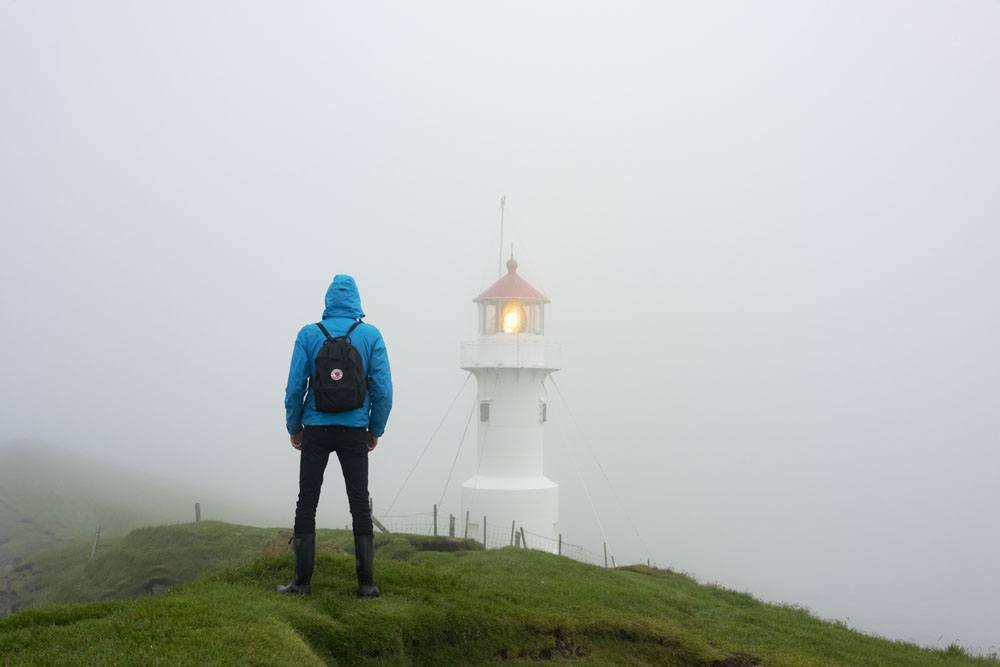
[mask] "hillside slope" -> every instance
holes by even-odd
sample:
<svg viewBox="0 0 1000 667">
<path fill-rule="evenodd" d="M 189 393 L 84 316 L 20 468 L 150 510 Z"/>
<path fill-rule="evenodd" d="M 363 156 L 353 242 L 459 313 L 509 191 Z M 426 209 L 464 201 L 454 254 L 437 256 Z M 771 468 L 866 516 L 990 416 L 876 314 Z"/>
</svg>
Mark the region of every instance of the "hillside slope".
<svg viewBox="0 0 1000 667">
<path fill-rule="evenodd" d="M 544 553 L 512 549 L 482 551 L 473 544 L 445 539 L 378 535 L 376 570 L 385 596 L 375 601 L 354 598 L 354 564 L 346 532 L 322 534 L 312 597 L 280 597 L 272 587 L 289 577 L 293 565 L 286 546 L 267 538 L 259 558 L 158 595 L 111 602 L 41 607 L 0 619 L 0 664 L 291 664 L 450 665 L 558 660 L 584 665 L 624 664 L 673 665 L 997 665 L 995 661 L 969 658 L 959 650 L 934 651 L 864 635 L 837 624 L 821 621 L 798 609 L 764 604 L 747 595 L 700 584 L 682 574 L 640 567 L 607 570 Z M 225 533 L 249 551 L 259 536 L 215 523 L 195 530 Z M 154 528 L 135 538 L 148 547 L 161 538 L 167 550 L 178 527 L 167 527 L 158 538 Z M 181 548 L 167 558 L 191 561 Z"/>
<path fill-rule="evenodd" d="M 288 536 L 288 530 L 242 526 L 213 521 L 136 529 L 125 536 L 102 541 L 92 561 L 90 540 L 42 552 L 9 569 L 0 596 L 13 612 L 42 604 L 112 600 L 157 592 L 259 557 L 270 549 L 280 550 Z M 339 531 L 338 540 L 350 542 L 346 531 Z M 337 531 L 323 531 L 324 536 L 329 543 Z"/>
<path fill-rule="evenodd" d="M 225 517 L 230 520 L 254 522 L 258 515 L 239 504 L 219 498 L 214 495 L 91 459 L 79 453 L 52 447 L 40 442 L 21 440 L 0 443 L 0 572 L 53 547 L 93 540 L 97 526 L 101 526 L 102 539 L 120 536 L 137 527 L 189 520 L 194 519 L 194 501 L 201 501 L 206 518 Z"/>
</svg>

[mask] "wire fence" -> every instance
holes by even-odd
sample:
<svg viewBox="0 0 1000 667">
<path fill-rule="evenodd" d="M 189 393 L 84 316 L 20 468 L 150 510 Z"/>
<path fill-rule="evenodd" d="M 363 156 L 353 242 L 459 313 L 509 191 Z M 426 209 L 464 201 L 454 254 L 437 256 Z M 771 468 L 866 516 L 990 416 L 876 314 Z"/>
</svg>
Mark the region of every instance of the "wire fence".
<svg viewBox="0 0 1000 667">
<path fill-rule="evenodd" d="M 543 551 L 563 556 L 576 561 L 604 567 L 615 566 L 613 555 L 607 555 L 605 544 L 604 553 L 596 553 L 582 546 L 564 541 L 561 534 L 554 538 L 526 530 L 516 523 L 491 523 L 488 517 L 467 518 L 445 513 L 426 512 L 422 513 L 376 516 L 379 527 L 389 532 L 431 536 L 436 535 L 475 540 L 486 548 L 518 547 Z"/>
<path fill-rule="evenodd" d="M 564 542 L 561 535 L 542 535 L 526 531 L 515 522 L 513 526 L 490 523 L 486 517 L 464 520 L 451 515 L 446 519 L 437 511 L 443 502 L 458 461 L 478 403 L 473 401 L 456 451 L 434 512 L 407 514 L 392 514 L 393 508 L 474 374 L 468 372 L 458 390 L 389 504 L 384 515 L 378 516 L 376 523 L 383 530 L 420 535 L 435 535 L 474 539 L 486 548 L 515 547 L 535 549 L 557 554 L 578 561 L 606 567 L 617 567 L 614 557 L 607 549 L 608 538 L 599 512 L 575 457 L 571 443 L 572 437 L 569 429 L 561 429 L 564 447 L 585 493 L 602 537 L 601 553 L 596 553 L 580 545 Z M 651 565 L 650 550 L 612 484 L 608 474 L 590 446 L 590 442 L 582 436 L 584 432 L 554 378 L 548 376 L 549 380 L 572 423 L 626 518 L 646 552 L 646 564 Z M 548 405 L 547 384 L 542 385 Z M 372 470 L 373 478 L 375 464 L 373 459 Z M 501 381 L 498 373 L 495 382 Z M 479 475 L 478 463 L 475 475 Z"/>
</svg>

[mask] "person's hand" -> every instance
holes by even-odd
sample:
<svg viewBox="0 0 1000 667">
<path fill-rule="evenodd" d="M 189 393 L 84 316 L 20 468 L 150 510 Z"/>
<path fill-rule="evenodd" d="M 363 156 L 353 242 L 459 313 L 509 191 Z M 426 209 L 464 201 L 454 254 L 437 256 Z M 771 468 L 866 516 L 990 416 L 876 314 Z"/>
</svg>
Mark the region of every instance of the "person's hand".
<svg viewBox="0 0 1000 667">
<path fill-rule="evenodd" d="M 301 429 L 295 433 L 290 435 L 291 446 L 297 450 L 301 449 L 302 440 L 303 434 L 303 430 Z"/>
<path fill-rule="evenodd" d="M 375 449 L 378 443 L 378 437 L 369 432 L 369 443 L 367 446 L 369 452 Z"/>
</svg>

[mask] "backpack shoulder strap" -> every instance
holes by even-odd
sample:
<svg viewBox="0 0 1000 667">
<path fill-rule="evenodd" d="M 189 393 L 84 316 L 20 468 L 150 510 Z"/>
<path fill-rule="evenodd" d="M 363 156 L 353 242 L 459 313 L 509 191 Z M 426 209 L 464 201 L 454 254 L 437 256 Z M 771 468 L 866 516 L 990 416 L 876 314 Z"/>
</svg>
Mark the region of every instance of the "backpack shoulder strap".
<svg viewBox="0 0 1000 667">
<path fill-rule="evenodd" d="M 349 340 L 350 335 L 359 325 L 363 323 L 360 319 L 353 323 L 347 331 L 344 337 Z"/>
<path fill-rule="evenodd" d="M 348 341 L 350 335 L 359 325 L 363 323 L 361 320 L 356 320 L 350 327 L 344 335 L 337 338 L 348 338 Z M 316 325 L 321 330 L 325 337 L 328 341 L 335 340 L 321 322 L 317 322 Z"/>
<path fill-rule="evenodd" d="M 333 340 L 331 335 L 321 322 L 317 322 L 316 325 L 321 330 L 327 341 Z"/>
</svg>

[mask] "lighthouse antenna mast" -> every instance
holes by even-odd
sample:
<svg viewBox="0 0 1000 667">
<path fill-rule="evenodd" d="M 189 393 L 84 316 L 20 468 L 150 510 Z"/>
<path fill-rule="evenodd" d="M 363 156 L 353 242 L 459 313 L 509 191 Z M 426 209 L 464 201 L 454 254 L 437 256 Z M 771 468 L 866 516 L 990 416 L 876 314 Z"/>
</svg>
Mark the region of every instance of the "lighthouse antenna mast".
<svg viewBox="0 0 1000 667">
<path fill-rule="evenodd" d="M 500 198 L 500 238 L 498 260 L 498 278 L 502 277 L 503 253 L 503 239 L 504 217 L 506 196 L 505 195 Z"/>
</svg>

